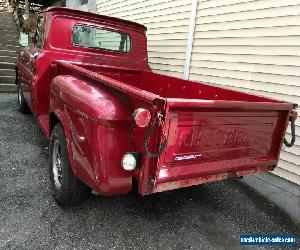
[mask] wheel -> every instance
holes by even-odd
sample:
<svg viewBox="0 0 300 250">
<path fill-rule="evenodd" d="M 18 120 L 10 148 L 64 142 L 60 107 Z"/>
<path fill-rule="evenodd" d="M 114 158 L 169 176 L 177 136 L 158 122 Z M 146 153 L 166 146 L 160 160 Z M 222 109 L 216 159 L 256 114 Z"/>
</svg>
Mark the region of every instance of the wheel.
<svg viewBox="0 0 300 250">
<path fill-rule="evenodd" d="M 27 114 L 30 113 L 30 110 L 27 104 L 26 104 L 24 96 L 22 90 L 20 86 L 20 84 L 18 84 L 18 102 L 19 110 L 23 113 Z"/>
<path fill-rule="evenodd" d="M 49 150 L 49 169 L 51 188 L 52 194 L 57 204 L 62 207 L 70 207 L 78 205 L 82 202 L 87 199 L 89 192 L 89 188 L 77 178 L 74 175 L 70 165 L 65 136 L 63 126 L 59 123 L 54 127 L 50 141 Z"/>
</svg>

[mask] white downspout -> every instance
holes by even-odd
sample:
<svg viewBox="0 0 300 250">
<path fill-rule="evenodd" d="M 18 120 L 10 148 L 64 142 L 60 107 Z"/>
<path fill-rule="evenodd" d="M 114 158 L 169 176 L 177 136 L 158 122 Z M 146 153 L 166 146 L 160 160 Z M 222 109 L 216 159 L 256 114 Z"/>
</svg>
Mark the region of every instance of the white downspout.
<svg viewBox="0 0 300 250">
<path fill-rule="evenodd" d="M 191 8 L 189 26 L 188 37 L 187 42 L 185 59 L 184 70 L 184 79 L 189 79 L 190 69 L 191 60 L 193 44 L 194 36 L 195 25 L 196 21 L 197 7 L 198 0 L 192 0 L 192 4 Z"/>
</svg>

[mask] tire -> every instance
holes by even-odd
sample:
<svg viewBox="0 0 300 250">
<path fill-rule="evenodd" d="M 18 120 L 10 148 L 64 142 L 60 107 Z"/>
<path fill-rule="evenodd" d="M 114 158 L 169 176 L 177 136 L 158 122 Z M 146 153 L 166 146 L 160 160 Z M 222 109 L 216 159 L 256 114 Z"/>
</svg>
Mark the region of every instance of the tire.
<svg viewBox="0 0 300 250">
<path fill-rule="evenodd" d="M 90 191 L 88 187 L 77 178 L 75 177 L 71 168 L 68 154 L 66 141 L 63 127 L 59 122 L 54 127 L 50 141 L 49 150 L 49 170 L 51 187 L 52 195 L 57 204 L 62 207 L 71 207 L 79 205 L 86 200 Z"/>
<path fill-rule="evenodd" d="M 21 88 L 19 83 L 18 86 L 18 101 L 19 111 L 25 114 L 27 114 L 31 113 L 29 108 L 26 102 L 25 101 L 25 100 L 22 89 Z"/>
</svg>

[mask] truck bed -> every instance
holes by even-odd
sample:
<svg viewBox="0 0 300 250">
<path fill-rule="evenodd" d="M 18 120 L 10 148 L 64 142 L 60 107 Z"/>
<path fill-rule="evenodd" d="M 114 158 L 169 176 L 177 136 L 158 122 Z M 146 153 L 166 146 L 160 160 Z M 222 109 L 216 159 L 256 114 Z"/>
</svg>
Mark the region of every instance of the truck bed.
<svg viewBox="0 0 300 250">
<path fill-rule="evenodd" d="M 189 81 L 152 72 L 137 72 L 133 74 L 112 75 L 111 77 L 160 96 L 167 99 L 166 126 L 165 130 L 168 136 L 168 146 L 158 161 L 155 173 L 156 177 L 154 192 L 159 192 L 185 186 L 189 186 L 216 180 L 270 171 L 277 165 L 278 158 L 288 121 L 289 113 L 292 108 L 291 104 L 260 96 L 229 90 L 200 82 Z"/>
<path fill-rule="evenodd" d="M 198 184 L 205 182 L 256 173 L 270 171 L 277 165 L 279 154 L 291 112 L 293 108 L 293 104 L 255 95 L 230 90 L 200 82 L 185 80 L 148 71 L 137 71 L 123 68 L 81 67 L 64 64 L 67 68 L 78 71 L 83 75 L 95 80 L 95 86 L 103 84 L 134 98 L 153 104 L 154 100 L 159 99 L 164 101 L 164 125 L 156 135 L 156 140 L 152 140 L 150 148 L 156 151 L 166 136 L 168 140 L 167 147 L 155 161 L 154 166 L 150 164 L 145 164 L 142 169 L 144 178 L 140 182 L 140 193 L 145 194 Z M 137 144 L 139 150 L 143 150 L 143 137 L 138 135 Z M 153 185 L 149 190 L 148 176 L 154 176 Z"/>
<path fill-rule="evenodd" d="M 286 102 L 281 101 L 256 95 L 227 89 L 219 86 L 198 81 L 187 80 L 158 73 L 151 71 L 136 70 L 122 67 L 110 67 L 86 64 L 72 63 L 57 61 L 56 63 L 70 70 L 69 74 L 74 74 L 74 69 L 75 72 L 85 76 L 97 79 L 97 81 L 109 86 L 116 87 L 132 87 L 142 93 L 152 94 L 161 98 L 169 98 L 206 100 L 215 101 L 219 100 L 226 101 L 251 102 L 286 103 Z"/>
<path fill-rule="evenodd" d="M 96 72 L 127 84 L 138 88 L 155 94 L 165 98 L 195 99 L 210 100 L 244 101 L 249 102 L 269 102 L 276 103 L 281 102 L 276 100 L 259 96 L 226 89 L 202 82 L 196 81 L 186 80 L 179 78 L 165 75 L 149 71 L 144 71 L 118 72 L 119 73 L 101 71 Z"/>
</svg>

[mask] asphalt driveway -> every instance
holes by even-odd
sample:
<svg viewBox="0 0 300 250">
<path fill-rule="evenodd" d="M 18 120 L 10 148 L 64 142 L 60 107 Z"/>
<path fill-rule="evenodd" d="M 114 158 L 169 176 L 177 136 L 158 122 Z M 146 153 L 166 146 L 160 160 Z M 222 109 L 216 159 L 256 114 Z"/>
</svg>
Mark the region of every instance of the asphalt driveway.
<svg viewBox="0 0 300 250">
<path fill-rule="evenodd" d="M 239 242 L 240 234 L 251 233 L 256 234 L 263 233 L 294 234 L 300 236 L 300 227 L 293 222 L 287 215 L 247 186 L 235 180 L 231 180 L 154 195 L 143 198 L 133 193 L 118 197 L 106 197 L 92 196 L 82 207 L 71 209 L 61 209 L 55 204 L 50 195 L 48 180 L 46 141 L 40 129 L 32 116 L 18 113 L 15 94 L 0 94 L 0 249 L 181 249 L 240 249 Z"/>
</svg>

